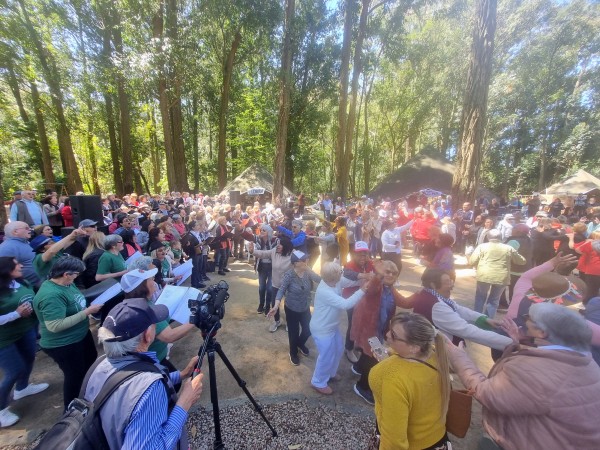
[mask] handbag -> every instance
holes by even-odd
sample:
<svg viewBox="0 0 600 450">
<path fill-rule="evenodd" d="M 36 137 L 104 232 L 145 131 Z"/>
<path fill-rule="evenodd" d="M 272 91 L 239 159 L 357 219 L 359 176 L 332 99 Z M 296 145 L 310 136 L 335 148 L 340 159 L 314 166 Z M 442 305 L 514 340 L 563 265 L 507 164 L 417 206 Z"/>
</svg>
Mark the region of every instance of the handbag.
<svg viewBox="0 0 600 450">
<path fill-rule="evenodd" d="M 447 415 L 446 416 L 446 431 L 459 438 L 464 438 L 470 426 L 472 411 L 472 392 L 464 389 L 460 390 L 452 389 L 450 393 Z M 439 369 L 428 363 L 415 358 L 405 358 L 417 361 L 427 366 L 436 371 Z"/>
</svg>

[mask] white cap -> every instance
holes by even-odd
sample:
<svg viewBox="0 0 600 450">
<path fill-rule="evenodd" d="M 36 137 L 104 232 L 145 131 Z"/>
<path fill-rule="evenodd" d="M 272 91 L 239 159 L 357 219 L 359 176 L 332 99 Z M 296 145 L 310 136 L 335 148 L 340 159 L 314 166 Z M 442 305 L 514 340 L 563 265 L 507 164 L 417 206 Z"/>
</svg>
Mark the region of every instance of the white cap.
<svg viewBox="0 0 600 450">
<path fill-rule="evenodd" d="M 132 291 L 140 285 L 146 280 L 154 277 L 157 273 L 159 269 L 155 268 L 150 270 L 144 271 L 138 269 L 130 271 L 123 275 L 120 283 L 122 288 L 124 292 L 128 293 Z"/>
</svg>

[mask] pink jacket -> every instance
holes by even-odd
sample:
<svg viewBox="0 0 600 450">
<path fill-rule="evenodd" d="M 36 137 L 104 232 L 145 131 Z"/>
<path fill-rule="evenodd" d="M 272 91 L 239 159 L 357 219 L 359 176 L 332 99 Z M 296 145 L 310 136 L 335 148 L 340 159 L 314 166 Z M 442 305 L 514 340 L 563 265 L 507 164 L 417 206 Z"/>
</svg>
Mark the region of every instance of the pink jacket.
<svg viewBox="0 0 600 450">
<path fill-rule="evenodd" d="M 590 356 L 567 350 L 546 350 L 542 348 L 522 348 L 511 346 L 505 350 L 502 357 L 492 368 L 487 379 L 463 351 L 454 350 L 449 352 L 452 365 L 466 387 L 474 391 L 474 396 L 483 406 L 483 425 L 485 430 L 504 450 L 545 449 L 596 449 L 600 442 L 600 429 L 597 418 L 600 407 L 600 368 Z"/>
</svg>

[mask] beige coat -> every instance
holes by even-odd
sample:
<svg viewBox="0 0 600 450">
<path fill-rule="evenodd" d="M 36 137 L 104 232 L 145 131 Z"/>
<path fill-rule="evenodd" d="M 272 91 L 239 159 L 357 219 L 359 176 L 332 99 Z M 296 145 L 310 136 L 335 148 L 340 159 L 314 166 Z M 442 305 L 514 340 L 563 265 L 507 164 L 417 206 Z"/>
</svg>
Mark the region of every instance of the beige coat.
<svg viewBox="0 0 600 450">
<path fill-rule="evenodd" d="M 466 387 L 474 391 L 474 396 L 483 406 L 483 423 L 485 431 L 505 450 L 548 449 L 567 449 L 590 450 L 600 448 L 600 427 L 598 423 L 598 413 L 600 409 L 600 369 L 590 356 L 567 350 L 548 350 L 541 348 L 523 348 L 509 346 L 503 356 L 492 368 L 487 378 L 475 365 L 464 352 L 455 350 L 449 352 L 452 365 Z"/>
<path fill-rule="evenodd" d="M 480 245 L 476 248 L 470 258 L 470 263 L 477 268 L 477 281 L 498 285 L 509 285 L 510 279 L 511 264 L 524 265 L 527 260 L 522 256 L 512 247 L 494 240 Z"/>
</svg>

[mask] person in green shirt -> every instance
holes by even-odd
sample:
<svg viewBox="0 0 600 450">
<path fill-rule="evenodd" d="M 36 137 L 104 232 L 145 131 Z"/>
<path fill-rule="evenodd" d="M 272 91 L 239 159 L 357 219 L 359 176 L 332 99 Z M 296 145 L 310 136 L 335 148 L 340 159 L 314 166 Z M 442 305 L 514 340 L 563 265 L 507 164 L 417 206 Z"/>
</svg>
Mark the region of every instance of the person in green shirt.
<svg viewBox="0 0 600 450">
<path fill-rule="evenodd" d="M 173 328 L 169 325 L 171 318 L 167 319 L 156 324 L 156 336 L 154 342 L 149 346 L 149 351 L 155 352 L 158 360 L 164 366 L 171 372 L 178 371 L 168 358 L 168 344 L 173 343 L 184 337 L 191 330 L 195 328 L 194 324 L 187 323 Z M 125 299 L 138 298 L 144 298 L 148 303 L 152 303 L 151 299 L 157 288 L 154 278 L 158 271 L 157 267 L 150 270 L 142 271 L 138 269 L 130 271 L 121 278 L 121 286 L 125 294 Z"/>
<path fill-rule="evenodd" d="M 84 263 L 77 258 L 67 255 L 57 260 L 50 270 L 49 279 L 43 283 L 35 297 L 33 306 L 40 323 L 40 345 L 44 352 L 56 362 L 64 374 L 63 393 L 63 398 L 65 410 L 73 399 L 77 397 L 86 373 L 97 357 L 97 353 L 93 337 L 89 329 L 88 315 L 96 313 L 101 309 L 103 305 L 91 305 L 86 308 L 86 301 L 84 297 L 74 284 L 74 280 L 85 268 Z"/>
<path fill-rule="evenodd" d="M 34 364 L 36 349 L 36 319 L 33 313 L 32 301 L 34 296 L 34 292 L 30 285 L 23 279 L 22 265 L 13 257 L 0 257 L 0 368 L 4 375 L 0 385 L 0 427 L 4 428 L 14 424 L 19 420 L 18 416 L 9 410 L 8 406 L 10 402 L 10 391 L 15 387 L 13 398 L 17 400 L 24 397 L 38 393 L 48 388 L 48 383 L 30 384 L 29 380 Z"/>
<path fill-rule="evenodd" d="M 110 235 L 105 238 L 104 243 L 105 253 L 100 258 L 98 262 L 98 269 L 95 278 L 97 282 L 110 278 L 118 278 L 127 273 L 127 267 L 124 258 L 120 253 L 123 248 L 124 244 L 122 237 L 118 235 Z"/>
<path fill-rule="evenodd" d="M 57 242 L 55 242 L 50 238 L 44 235 L 37 236 L 29 243 L 36 255 L 33 261 L 34 268 L 41 280 L 46 280 L 49 272 L 54 263 L 64 254 L 64 250 L 74 243 L 78 237 L 86 235 L 84 231 L 80 229 L 74 229 L 73 232 L 63 239 Z"/>
</svg>

